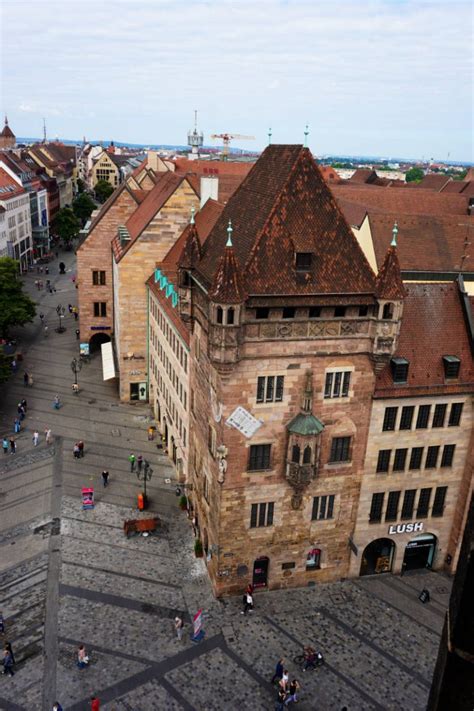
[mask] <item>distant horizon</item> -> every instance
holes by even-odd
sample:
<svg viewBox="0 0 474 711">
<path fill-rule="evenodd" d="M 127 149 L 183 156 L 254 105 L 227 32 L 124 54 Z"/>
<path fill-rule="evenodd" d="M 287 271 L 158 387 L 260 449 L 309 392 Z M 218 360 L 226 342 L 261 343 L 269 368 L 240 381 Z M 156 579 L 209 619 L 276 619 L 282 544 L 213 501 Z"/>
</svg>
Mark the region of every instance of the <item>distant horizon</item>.
<svg viewBox="0 0 474 711">
<path fill-rule="evenodd" d="M 474 163 L 473 118 L 473 84 L 468 79 L 473 51 L 471 0 L 336 0 L 322 3 L 311 0 L 156 0 L 115 0 L 114 5 L 104 0 L 20 0 L 1 3 L 3 82 L 0 109 L 18 135 L 42 134 L 45 117 L 48 135 L 120 137 L 124 143 L 156 144 L 156 136 L 165 137 L 168 145 L 184 145 L 195 121 L 209 143 L 211 134 L 233 133 L 247 137 L 233 143 L 260 152 L 267 144 L 270 130 L 273 143 L 290 144 L 303 143 L 308 125 L 307 144 L 315 155 L 399 156 L 466 164 Z"/>
</svg>

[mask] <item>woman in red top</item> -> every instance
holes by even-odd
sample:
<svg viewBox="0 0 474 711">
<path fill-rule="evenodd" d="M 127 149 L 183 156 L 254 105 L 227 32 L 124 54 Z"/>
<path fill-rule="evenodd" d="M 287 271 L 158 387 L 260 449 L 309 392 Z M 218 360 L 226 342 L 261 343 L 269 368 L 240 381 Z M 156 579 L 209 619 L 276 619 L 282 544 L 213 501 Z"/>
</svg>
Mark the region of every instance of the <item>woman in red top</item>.
<svg viewBox="0 0 474 711">
<path fill-rule="evenodd" d="M 91 711 L 100 711 L 100 701 L 97 697 L 93 696 L 92 698 L 91 696 Z"/>
</svg>

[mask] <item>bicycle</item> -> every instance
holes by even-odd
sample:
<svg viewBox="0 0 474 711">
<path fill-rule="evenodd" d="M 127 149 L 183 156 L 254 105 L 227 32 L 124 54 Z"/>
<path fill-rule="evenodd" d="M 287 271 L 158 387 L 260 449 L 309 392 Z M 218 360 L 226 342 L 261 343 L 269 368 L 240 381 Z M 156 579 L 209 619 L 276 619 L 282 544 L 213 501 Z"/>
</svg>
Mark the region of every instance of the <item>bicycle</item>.
<svg viewBox="0 0 474 711">
<path fill-rule="evenodd" d="M 316 652 L 313 660 L 309 662 L 306 654 L 301 654 L 297 655 L 293 658 L 293 662 L 298 666 L 304 671 L 309 670 L 314 670 L 315 668 L 324 664 L 324 657 L 320 652 Z"/>
</svg>

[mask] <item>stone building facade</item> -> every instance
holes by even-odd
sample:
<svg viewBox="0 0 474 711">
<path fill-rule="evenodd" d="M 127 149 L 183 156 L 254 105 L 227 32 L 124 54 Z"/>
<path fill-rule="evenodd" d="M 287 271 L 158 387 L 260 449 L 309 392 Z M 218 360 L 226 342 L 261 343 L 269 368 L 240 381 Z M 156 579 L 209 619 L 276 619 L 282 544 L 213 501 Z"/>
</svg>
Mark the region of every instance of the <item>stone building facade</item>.
<svg viewBox="0 0 474 711">
<path fill-rule="evenodd" d="M 376 375 L 395 352 L 403 309 L 403 293 L 395 247 L 391 248 L 376 278 L 307 149 L 297 146 L 270 146 L 228 202 L 204 244 L 190 234 L 179 267 L 180 316 L 190 329 L 190 443 L 189 462 L 190 506 L 207 558 L 209 572 L 216 594 L 240 591 L 249 581 L 258 587 L 296 586 L 337 579 L 349 574 L 350 540 L 355 524 Z"/>
</svg>

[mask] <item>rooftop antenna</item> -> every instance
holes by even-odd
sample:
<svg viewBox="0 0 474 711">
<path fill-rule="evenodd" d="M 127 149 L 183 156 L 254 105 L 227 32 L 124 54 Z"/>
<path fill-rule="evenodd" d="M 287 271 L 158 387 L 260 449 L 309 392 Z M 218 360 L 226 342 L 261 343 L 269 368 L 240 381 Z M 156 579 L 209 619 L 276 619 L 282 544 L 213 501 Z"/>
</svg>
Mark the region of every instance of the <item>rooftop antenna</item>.
<svg viewBox="0 0 474 711">
<path fill-rule="evenodd" d="M 46 122 L 44 116 L 43 119 L 43 143 L 46 143 L 47 139 L 46 128 Z"/>
<path fill-rule="evenodd" d="M 228 239 L 227 237 L 226 247 L 231 247 L 233 246 L 232 241 L 232 234 L 233 230 L 231 221 L 230 219 L 228 225 L 227 229 Z"/>
<path fill-rule="evenodd" d="M 390 246 L 393 247 L 397 247 L 398 223 L 395 220 L 392 230 L 392 240 Z"/>
<path fill-rule="evenodd" d="M 304 134 L 304 146 L 306 149 L 307 145 L 307 141 L 309 133 L 308 126 L 308 124 L 306 124 Z"/>
<path fill-rule="evenodd" d="M 268 130 L 268 145 L 271 145 L 272 134 L 272 130 L 270 127 Z"/>
</svg>

